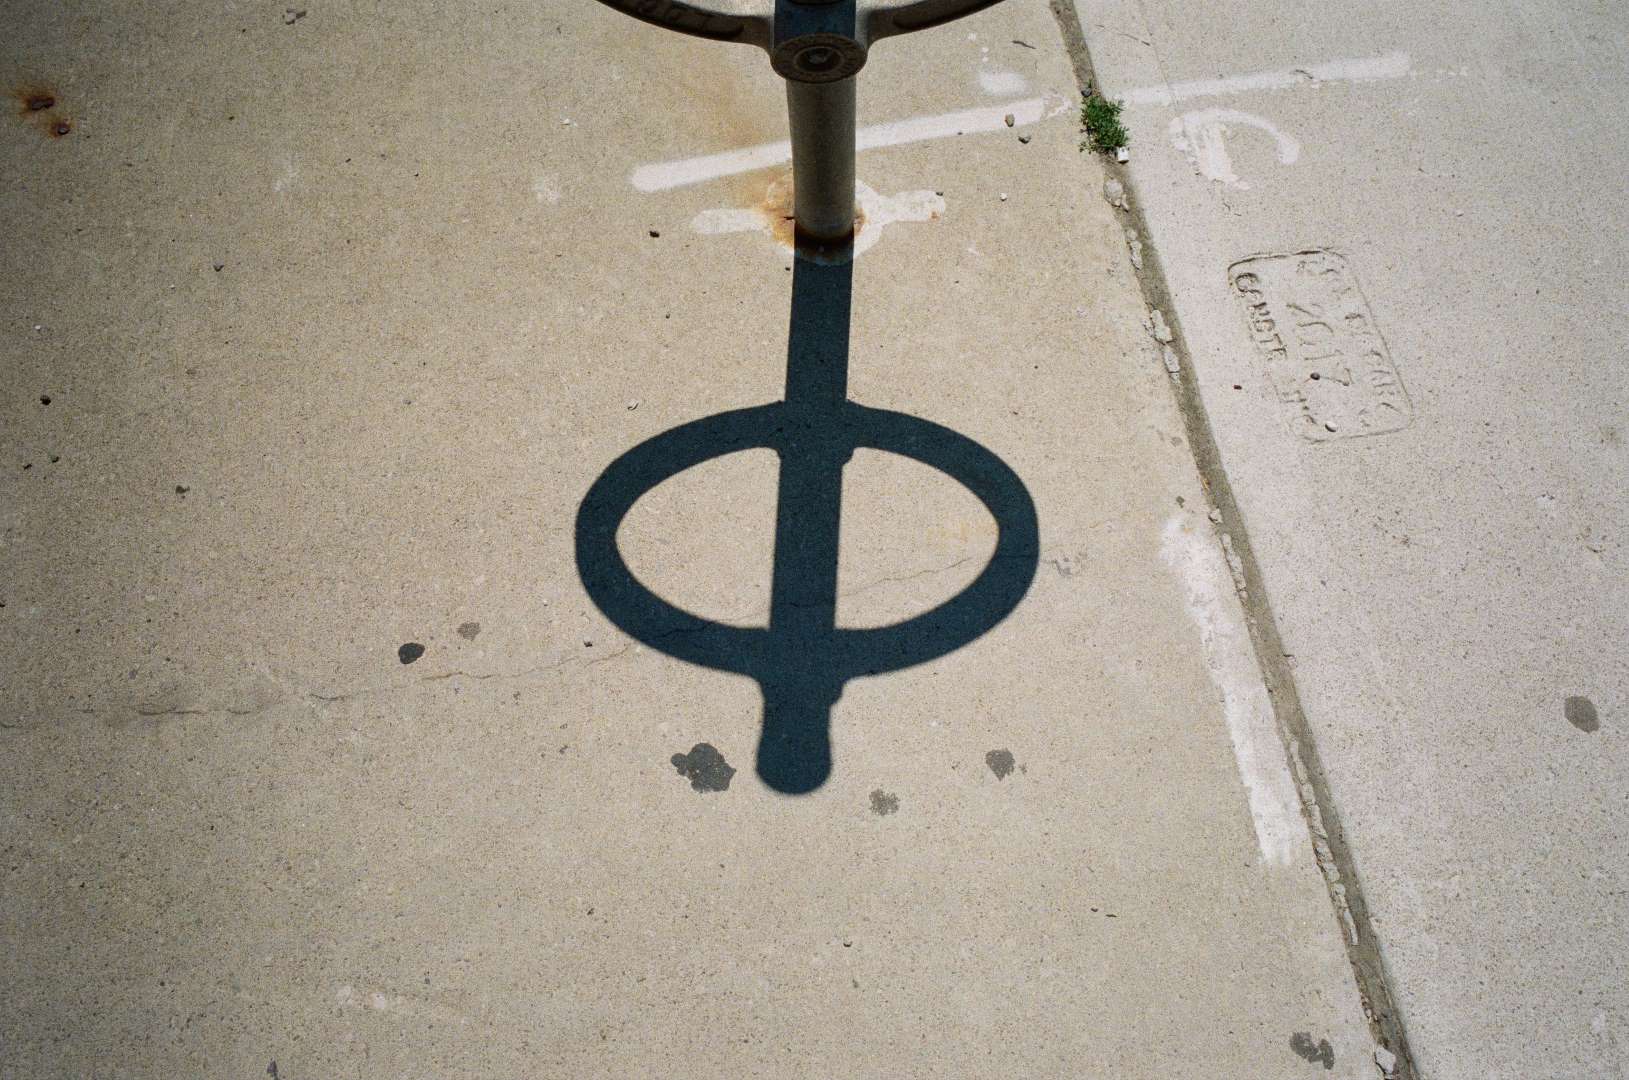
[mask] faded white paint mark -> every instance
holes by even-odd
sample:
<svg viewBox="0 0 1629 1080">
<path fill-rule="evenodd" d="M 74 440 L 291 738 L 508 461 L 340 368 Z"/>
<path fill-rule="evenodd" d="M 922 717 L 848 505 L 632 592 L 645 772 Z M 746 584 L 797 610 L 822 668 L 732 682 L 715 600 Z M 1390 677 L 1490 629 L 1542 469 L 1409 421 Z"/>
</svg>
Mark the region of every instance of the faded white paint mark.
<svg viewBox="0 0 1629 1080">
<path fill-rule="evenodd" d="M 273 181 L 273 189 L 275 193 L 280 193 L 297 184 L 300 177 L 300 169 L 291 156 L 285 155 L 281 160 L 282 169 L 281 174 Z"/>
<path fill-rule="evenodd" d="M 1337 60 L 1300 68 L 1266 71 L 1215 79 L 1190 81 L 1131 89 L 1121 99 L 1131 105 L 1171 105 L 1190 98 L 1223 96 L 1262 90 L 1275 90 L 1316 85 L 1327 82 L 1360 82 L 1401 78 L 1411 70 L 1411 58 L 1407 52 L 1395 51 L 1374 57 Z"/>
<path fill-rule="evenodd" d="M 652 192 L 692 185 L 721 177 L 773 167 L 790 160 L 790 141 L 781 141 L 711 155 L 638 167 L 630 175 L 631 185 L 643 192 Z"/>
<path fill-rule="evenodd" d="M 1008 112 L 1014 116 L 1014 126 L 1031 125 L 1046 116 L 1046 98 L 1036 97 L 1003 104 L 912 118 L 861 128 L 857 133 L 857 150 L 862 151 L 960 135 L 1003 130 Z M 633 186 L 644 193 L 667 190 L 746 172 L 772 167 L 790 160 L 790 145 L 787 140 L 698 157 L 640 166 L 629 175 Z"/>
<path fill-rule="evenodd" d="M 692 219 L 691 228 L 702 235 L 717 235 L 755 231 L 770 232 L 770 227 L 763 213 L 759 210 L 731 208 L 719 208 L 702 211 Z"/>
<path fill-rule="evenodd" d="M 343 1009 L 352 1008 L 411 1017 L 431 1017 L 437 1022 L 450 1024 L 455 1022 L 460 1026 L 467 1026 L 471 1022 L 469 1017 L 450 1008 L 422 998 L 400 994 L 391 994 L 376 990 L 364 992 L 349 984 L 340 984 L 335 991 L 336 1003 Z"/>
<path fill-rule="evenodd" d="M 1025 93 L 1028 89 L 1028 82 L 1021 73 L 1010 71 L 990 70 L 980 69 L 978 73 L 978 80 L 981 88 L 985 93 L 998 96 L 1011 96 Z"/>
<path fill-rule="evenodd" d="M 1161 556 L 1180 580 L 1189 612 L 1198 630 L 1206 666 L 1221 696 L 1224 716 L 1247 799 L 1262 860 L 1268 866 L 1290 866 L 1307 862 L 1312 847 L 1268 697 L 1226 563 L 1214 538 L 1189 515 L 1177 514 L 1168 521 L 1162 533 Z"/>
<path fill-rule="evenodd" d="M 537 178 L 532 187 L 533 193 L 539 203 L 554 205 L 560 202 L 562 195 L 557 179 L 548 175 L 542 175 Z"/>
<path fill-rule="evenodd" d="M 1300 144 L 1263 117 L 1232 109 L 1207 109 L 1188 112 L 1174 118 L 1169 125 L 1169 133 L 1174 147 L 1185 154 L 1196 169 L 1209 179 L 1241 189 L 1247 189 L 1249 185 L 1234 172 L 1226 144 L 1230 124 L 1253 127 L 1273 136 L 1278 162 L 1287 165 L 1299 160 Z"/>
<path fill-rule="evenodd" d="M 884 228 L 895 222 L 921 222 L 935 220 L 943 214 L 945 207 L 944 199 L 934 192 L 925 190 L 907 191 L 891 196 L 881 195 L 864 182 L 856 182 L 855 198 L 864 224 L 855 238 L 854 257 L 858 257 L 877 243 Z M 743 209 L 727 208 L 706 210 L 696 215 L 690 224 L 696 232 L 707 235 L 757 231 L 773 236 L 777 235 L 771 217 L 762 209 Z M 784 189 L 790 179 L 783 178 L 773 183 L 765 201 L 766 205 L 791 205 L 790 192 Z M 790 251 L 790 245 L 782 241 L 781 247 Z"/>
</svg>

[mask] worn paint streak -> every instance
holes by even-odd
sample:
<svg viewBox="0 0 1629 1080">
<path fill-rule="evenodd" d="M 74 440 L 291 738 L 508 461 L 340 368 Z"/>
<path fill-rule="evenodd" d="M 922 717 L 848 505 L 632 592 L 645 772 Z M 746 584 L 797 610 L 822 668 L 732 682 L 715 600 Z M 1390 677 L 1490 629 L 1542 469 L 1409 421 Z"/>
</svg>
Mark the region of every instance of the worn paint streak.
<svg viewBox="0 0 1629 1080">
<path fill-rule="evenodd" d="M 1210 180 L 1245 190 L 1249 185 L 1240 179 L 1233 169 L 1226 145 L 1230 125 L 1242 125 L 1257 128 L 1273 137 L 1278 161 L 1286 165 L 1296 163 L 1300 154 L 1300 143 L 1264 118 L 1253 114 L 1231 109 L 1204 109 L 1181 114 L 1170 122 L 1169 132 L 1173 146 L 1185 154 L 1197 170 Z"/>
<path fill-rule="evenodd" d="M 691 226 L 698 234 L 711 235 L 758 231 L 771 236 L 783 250 L 791 250 L 795 243 L 791 175 L 786 173 L 771 182 L 762 200 L 750 208 L 725 208 L 702 211 L 692 219 Z M 934 192 L 923 190 L 902 192 L 893 196 L 883 196 L 863 182 L 856 182 L 856 215 L 853 256 L 857 257 L 876 244 L 884 227 L 895 222 L 924 222 L 940 219 L 946 207 L 943 198 Z"/>
<path fill-rule="evenodd" d="M 1221 696 L 1224 715 L 1248 803 L 1263 863 L 1272 866 L 1300 865 L 1310 861 L 1311 844 L 1273 714 L 1229 572 L 1219 546 L 1209 532 L 1196 529 L 1193 516 L 1178 513 L 1169 520 L 1162 533 L 1161 554 L 1181 582 L 1188 610 L 1199 632 L 1206 666 Z"/>
<path fill-rule="evenodd" d="M 1378 56 L 1337 60 L 1298 68 L 1263 71 L 1221 78 L 1188 81 L 1132 89 L 1117 97 L 1131 105 L 1169 105 L 1192 98 L 1225 96 L 1255 91 L 1276 90 L 1316 85 L 1328 82 L 1354 82 L 1388 80 L 1405 76 L 1411 71 L 1411 57 L 1407 52 L 1395 51 Z"/>
<path fill-rule="evenodd" d="M 1014 127 L 1032 124 L 1047 116 L 1047 99 L 1036 97 L 1002 104 L 928 116 L 916 117 L 863 128 L 857 132 L 857 150 L 862 151 L 966 134 L 1003 130 L 1008 126 L 1004 117 L 1011 113 Z M 708 155 L 641 166 L 633 170 L 629 179 L 635 188 L 645 193 L 687 186 L 735 174 L 774 167 L 790 160 L 790 142 L 785 140 Z"/>
<path fill-rule="evenodd" d="M 980 69 L 977 75 L 980 87 L 984 92 L 993 96 L 1012 96 L 1022 94 L 1028 91 L 1028 83 L 1022 74 L 1013 71 Z"/>
</svg>

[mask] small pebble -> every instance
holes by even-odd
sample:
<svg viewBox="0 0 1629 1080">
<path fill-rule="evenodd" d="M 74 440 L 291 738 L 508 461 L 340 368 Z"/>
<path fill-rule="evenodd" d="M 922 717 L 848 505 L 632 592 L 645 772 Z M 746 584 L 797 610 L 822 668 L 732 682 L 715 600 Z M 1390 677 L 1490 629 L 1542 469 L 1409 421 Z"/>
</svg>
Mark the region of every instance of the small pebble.
<svg viewBox="0 0 1629 1080">
<path fill-rule="evenodd" d="M 1031 141 L 1031 137 L 1027 135 L 1018 135 L 1018 141 L 1022 144 L 1027 144 Z"/>
<path fill-rule="evenodd" d="M 219 272 L 223 270 L 225 265 L 223 261 L 217 261 L 212 264 L 214 272 Z"/>
<path fill-rule="evenodd" d="M 627 402 L 626 407 L 629 412 L 637 409 L 641 403 L 639 399 L 634 399 Z"/>
<path fill-rule="evenodd" d="M 1152 336 L 1162 344 L 1168 344 L 1174 340 L 1174 334 L 1169 327 L 1160 309 L 1154 308 L 1151 314 L 1151 328 Z"/>
<path fill-rule="evenodd" d="M 1000 201 L 1007 201 L 1009 196 L 1005 192 L 999 194 Z"/>
<path fill-rule="evenodd" d="M 1009 113 L 1004 116 L 1004 122 L 1006 126 L 1010 128 L 1015 125 L 1015 118 L 1014 114 Z"/>
</svg>

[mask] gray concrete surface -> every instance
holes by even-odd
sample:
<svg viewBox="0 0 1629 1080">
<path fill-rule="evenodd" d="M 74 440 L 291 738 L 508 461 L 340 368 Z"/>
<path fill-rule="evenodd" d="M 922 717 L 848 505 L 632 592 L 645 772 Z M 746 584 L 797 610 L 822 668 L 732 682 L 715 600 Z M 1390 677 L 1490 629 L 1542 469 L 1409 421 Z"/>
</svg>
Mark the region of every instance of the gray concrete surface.
<svg viewBox="0 0 1629 1080">
<path fill-rule="evenodd" d="M 1174 300 L 1176 325 L 1256 556 L 1422 1075 L 1434 1080 L 1629 1076 L 1629 650 L 1629 484 L 1625 200 L 1629 19 L 1623 5 L 1255 2 L 1206 8 L 1156 1 L 1080 0 L 1079 11 L 1102 88 L 1125 99 L 1134 148 L 1128 174 Z M 1240 260 L 1321 249 L 1340 254 L 1249 263 Z"/>
<path fill-rule="evenodd" d="M 588 5 L 190 6 L 4 5 L 3 77 L 22 91 L 0 134 L 4 387 L 0 976 L 0 1073 L 8 1077 L 981 1076 L 1372 1077 L 1370 1034 L 1301 818 L 1173 395 L 1141 324 L 1143 310 L 1097 164 L 1077 153 L 1071 71 L 1049 11 L 1025 2 L 877 51 L 862 87 L 869 248 L 855 266 L 850 397 L 933 419 L 998 453 L 1026 484 L 1041 521 L 1038 573 L 1018 610 L 966 648 L 908 671 L 852 682 L 835 710 L 833 776 L 810 796 L 777 795 L 751 772 L 763 702 L 751 681 L 679 662 L 617 633 L 584 593 L 573 559 L 573 520 L 594 477 L 638 441 L 700 417 L 781 396 L 792 260 L 774 238 L 777 168 L 730 172 L 738 151 L 784 137 L 779 88 L 760 55 L 663 36 Z M 992 521 L 965 490 L 909 461 L 862 449 L 845 471 L 838 612 L 846 626 L 886 625 L 950 596 L 975 576 L 994 543 Z M 707 462 L 643 498 L 620 533 L 631 566 L 658 593 L 711 619 L 761 625 L 767 605 L 777 463 L 757 449 Z M 737 772 L 703 767 L 700 791 L 679 770 L 707 743 Z M 686 160 L 716 179 L 673 186 Z"/>
</svg>

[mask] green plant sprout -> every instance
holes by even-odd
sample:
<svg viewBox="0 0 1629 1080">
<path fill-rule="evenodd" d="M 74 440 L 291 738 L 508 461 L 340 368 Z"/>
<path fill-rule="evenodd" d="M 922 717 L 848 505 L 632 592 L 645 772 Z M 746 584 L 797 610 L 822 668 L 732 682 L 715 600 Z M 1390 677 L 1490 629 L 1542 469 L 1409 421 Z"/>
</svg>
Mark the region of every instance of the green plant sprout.
<svg viewBox="0 0 1629 1080">
<path fill-rule="evenodd" d="M 1088 138 L 1081 143 L 1081 150 L 1091 149 L 1106 154 L 1112 154 L 1118 149 L 1129 145 L 1129 134 L 1119 118 L 1124 106 L 1123 101 L 1111 101 L 1103 97 L 1092 88 L 1082 93 L 1081 124 Z"/>
</svg>

